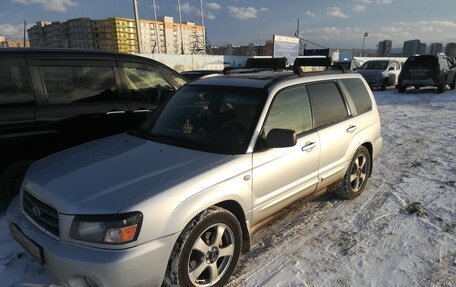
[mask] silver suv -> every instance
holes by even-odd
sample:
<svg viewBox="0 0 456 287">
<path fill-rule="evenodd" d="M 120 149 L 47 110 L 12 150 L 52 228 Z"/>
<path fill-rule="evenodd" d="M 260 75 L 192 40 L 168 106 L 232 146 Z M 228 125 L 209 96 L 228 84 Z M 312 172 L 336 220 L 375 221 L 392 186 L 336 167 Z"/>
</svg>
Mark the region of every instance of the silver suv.
<svg viewBox="0 0 456 287">
<path fill-rule="evenodd" d="M 302 75 L 289 72 L 263 71 L 219 76 L 198 80 L 184 86 L 173 96 L 137 130 L 92 142 L 54 155 L 33 164 L 26 174 L 20 193 L 9 206 L 7 216 L 12 235 L 39 262 L 47 267 L 59 282 L 72 286 L 220 286 L 227 282 L 235 268 L 241 253 L 249 250 L 249 239 L 253 230 L 264 220 L 298 199 L 318 192 L 335 192 L 343 198 L 354 198 L 364 191 L 371 172 L 373 160 L 379 154 L 382 144 L 379 115 L 373 95 L 361 75 L 323 72 Z"/>
</svg>

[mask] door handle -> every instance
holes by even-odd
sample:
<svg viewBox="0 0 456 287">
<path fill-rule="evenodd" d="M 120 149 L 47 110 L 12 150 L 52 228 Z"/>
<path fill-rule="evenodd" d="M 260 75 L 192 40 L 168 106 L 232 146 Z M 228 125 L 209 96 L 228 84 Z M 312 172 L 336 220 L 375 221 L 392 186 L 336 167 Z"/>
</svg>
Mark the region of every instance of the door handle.
<svg viewBox="0 0 456 287">
<path fill-rule="evenodd" d="M 303 151 L 309 152 L 316 147 L 316 143 L 314 142 L 308 142 L 300 149 Z"/>
<path fill-rule="evenodd" d="M 106 115 L 110 115 L 121 114 L 125 114 L 125 111 L 119 110 L 115 110 L 107 112 L 106 111 Z"/>
<path fill-rule="evenodd" d="M 148 109 L 136 109 L 138 110 L 134 110 L 133 113 L 147 113 L 152 111 Z"/>
<path fill-rule="evenodd" d="M 350 125 L 347 130 L 348 133 L 352 133 L 357 129 L 356 125 Z"/>
</svg>

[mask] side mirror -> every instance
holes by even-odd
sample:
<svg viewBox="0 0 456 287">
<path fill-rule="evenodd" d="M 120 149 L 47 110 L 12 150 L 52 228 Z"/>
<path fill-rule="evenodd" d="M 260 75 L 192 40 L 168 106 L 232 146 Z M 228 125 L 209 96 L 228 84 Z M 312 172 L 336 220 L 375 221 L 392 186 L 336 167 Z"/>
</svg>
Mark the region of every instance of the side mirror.
<svg viewBox="0 0 456 287">
<path fill-rule="evenodd" d="M 266 145 L 271 148 L 282 148 L 295 146 L 297 142 L 297 138 L 296 133 L 294 130 L 284 129 L 272 129 L 268 134 L 266 138 Z"/>
</svg>

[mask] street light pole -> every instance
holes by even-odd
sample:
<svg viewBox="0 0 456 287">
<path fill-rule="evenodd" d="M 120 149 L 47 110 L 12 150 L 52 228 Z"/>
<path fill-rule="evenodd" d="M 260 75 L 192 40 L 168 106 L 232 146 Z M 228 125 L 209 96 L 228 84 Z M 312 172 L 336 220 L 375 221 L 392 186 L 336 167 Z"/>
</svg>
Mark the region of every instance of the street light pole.
<svg viewBox="0 0 456 287">
<path fill-rule="evenodd" d="M 363 57 L 364 48 L 365 44 L 365 40 L 368 36 L 368 32 L 365 32 L 363 36 L 363 42 L 361 54 L 361 57 Z"/>
<path fill-rule="evenodd" d="M 204 0 L 200 0 L 201 17 L 201 21 L 203 29 L 203 42 L 204 54 L 206 54 L 206 34 L 204 18 L 203 1 Z"/>
<path fill-rule="evenodd" d="M 178 9 L 180 25 L 181 44 L 181 54 L 184 54 L 184 45 L 183 32 L 182 19 L 180 3 L 180 0 L 177 0 L 178 4 Z"/>
<path fill-rule="evenodd" d="M 140 26 L 139 19 L 137 5 L 137 1 L 135 0 L 133 0 L 133 4 L 134 8 L 135 20 L 136 32 L 138 47 L 138 54 L 141 54 L 141 42 L 140 33 L 140 29 L 139 24 Z"/>
<path fill-rule="evenodd" d="M 153 0 L 153 7 L 155 22 L 155 30 L 156 42 L 158 46 L 158 54 L 162 53 L 161 52 L 160 41 L 160 37 L 159 32 L 160 28 L 157 19 L 156 7 L 155 0 Z"/>
</svg>

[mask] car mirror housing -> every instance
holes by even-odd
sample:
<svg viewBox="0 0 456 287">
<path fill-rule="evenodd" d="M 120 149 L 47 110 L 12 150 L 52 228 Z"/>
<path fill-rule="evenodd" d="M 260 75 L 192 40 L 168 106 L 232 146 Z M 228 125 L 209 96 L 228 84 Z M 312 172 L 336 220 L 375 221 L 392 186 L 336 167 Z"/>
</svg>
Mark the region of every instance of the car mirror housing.
<svg viewBox="0 0 456 287">
<path fill-rule="evenodd" d="M 268 134 L 266 138 L 266 145 L 271 148 L 282 148 L 295 146 L 297 142 L 297 138 L 296 133 L 294 130 L 284 129 L 272 129 Z"/>
</svg>

